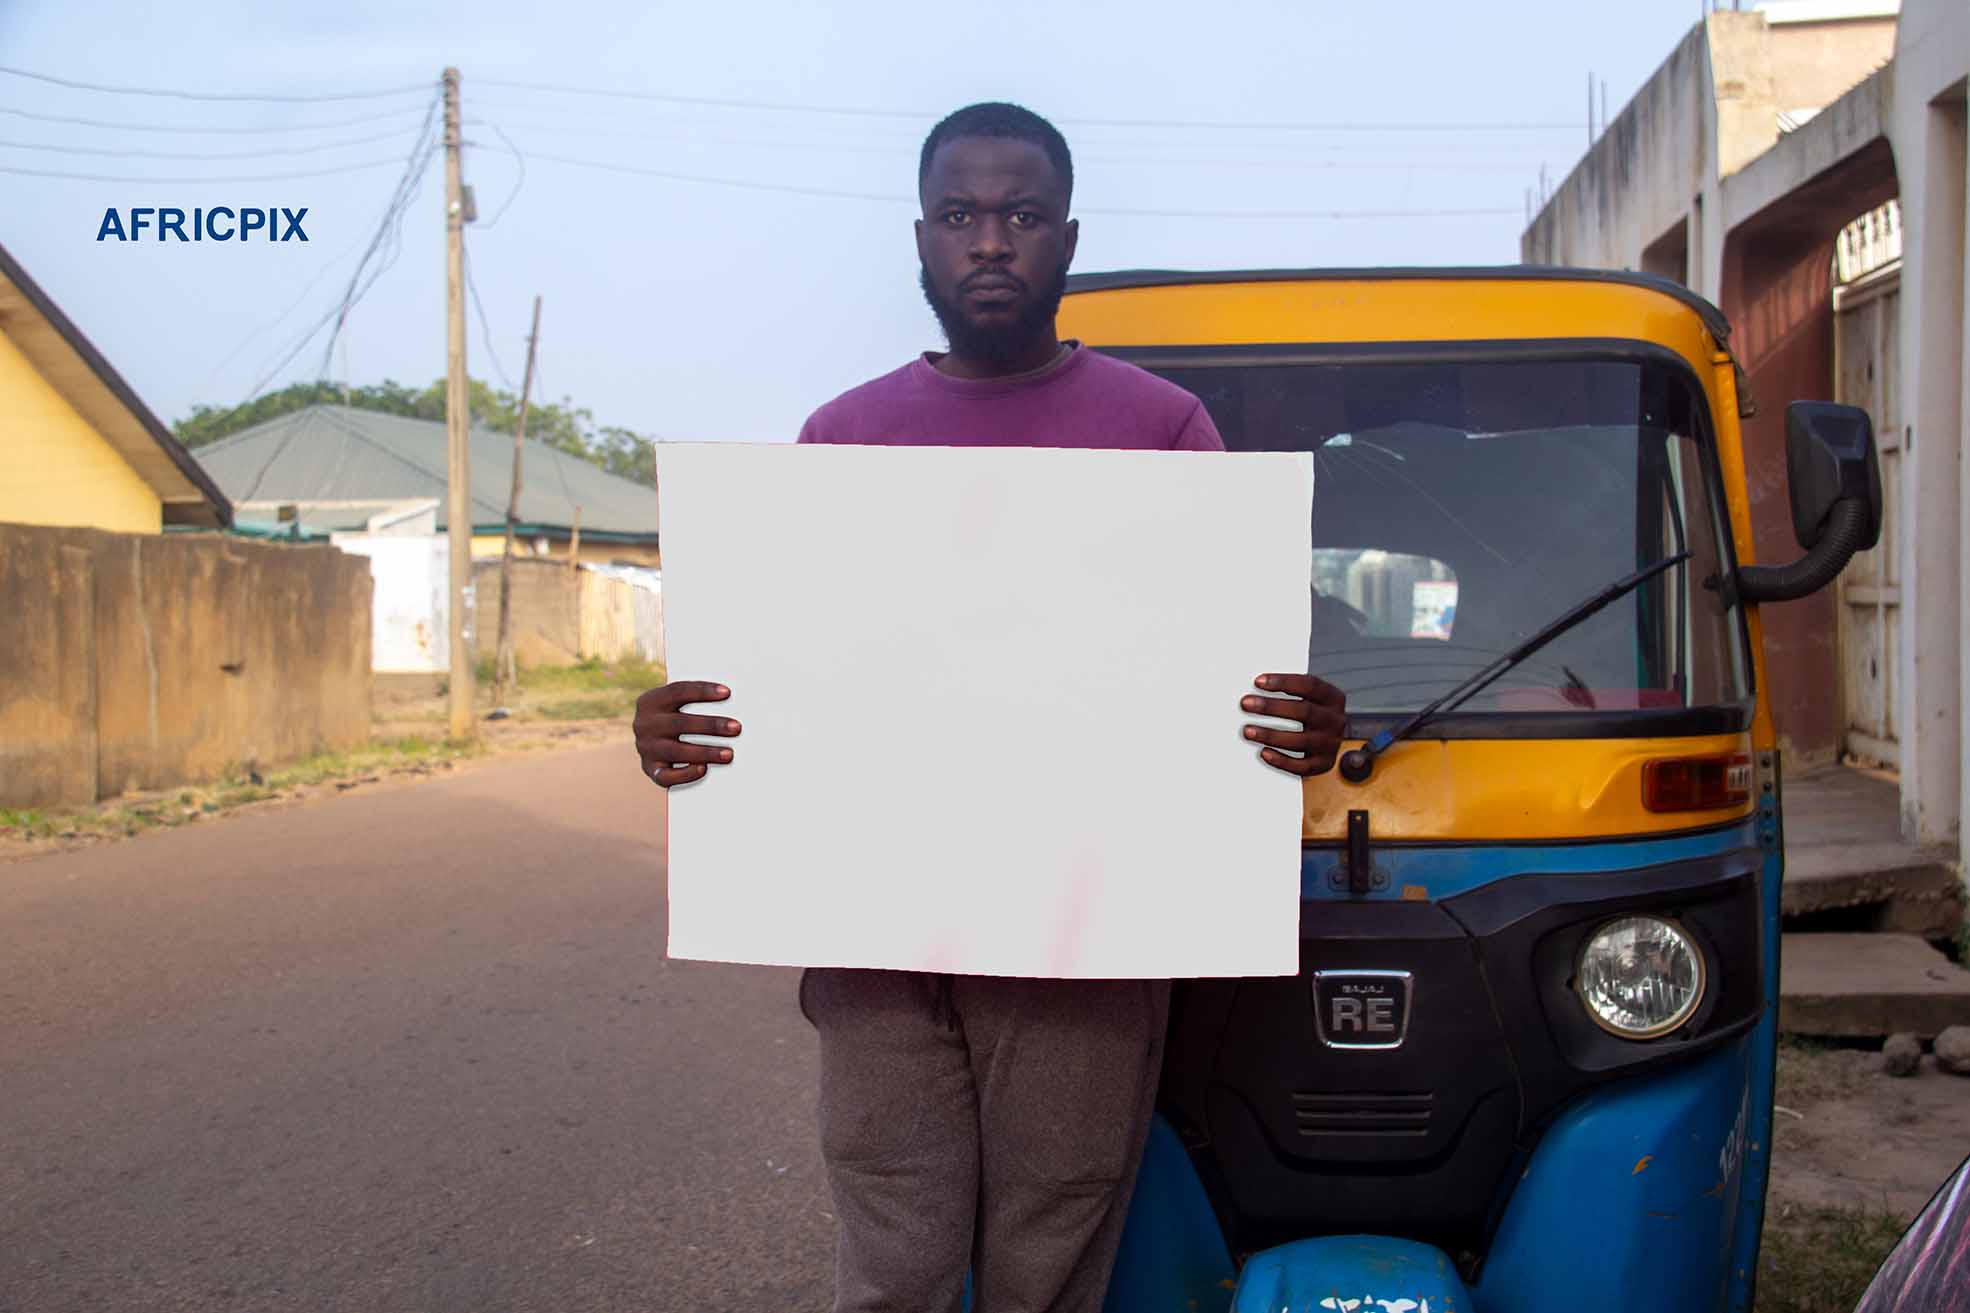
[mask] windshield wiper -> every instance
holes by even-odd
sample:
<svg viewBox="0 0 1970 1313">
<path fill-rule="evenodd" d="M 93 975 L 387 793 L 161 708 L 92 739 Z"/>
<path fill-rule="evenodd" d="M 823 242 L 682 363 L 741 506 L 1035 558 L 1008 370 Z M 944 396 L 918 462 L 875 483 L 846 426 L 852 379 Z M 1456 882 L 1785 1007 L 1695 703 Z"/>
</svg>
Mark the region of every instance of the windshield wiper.
<svg viewBox="0 0 1970 1313">
<path fill-rule="evenodd" d="M 1624 596 L 1674 566 L 1690 560 L 1692 553 L 1685 551 L 1669 556 L 1613 583 L 1561 615 L 1461 683 L 1434 700 L 1392 730 L 1384 730 L 1359 748 L 1343 754 L 1339 763 L 1340 775 L 1351 783 L 1361 783 L 1371 776 L 1375 760 L 1392 745 L 1412 736 L 1431 720 L 1450 712 L 1552 642 Z"/>
</svg>

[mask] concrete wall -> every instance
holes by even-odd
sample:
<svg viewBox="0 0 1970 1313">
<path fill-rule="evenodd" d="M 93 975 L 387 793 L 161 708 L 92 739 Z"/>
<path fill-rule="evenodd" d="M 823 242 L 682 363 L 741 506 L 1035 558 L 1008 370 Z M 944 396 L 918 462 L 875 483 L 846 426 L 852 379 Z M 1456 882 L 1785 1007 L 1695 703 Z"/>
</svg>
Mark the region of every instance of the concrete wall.
<svg viewBox="0 0 1970 1313">
<path fill-rule="evenodd" d="M 324 546 L 283 546 L 202 534 L 152 536 L 0 523 L 0 589 L 9 622 L 0 626 L 0 806 L 83 805 L 133 789 L 154 789 L 211 779 L 237 763 L 271 764 L 366 741 L 370 723 L 370 584 L 366 563 Z"/>
<path fill-rule="evenodd" d="M 162 499 L 137 471 L 46 381 L 4 332 L 0 332 L 0 522 L 93 527 L 124 532 L 159 534 L 162 527 Z"/>
<path fill-rule="evenodd" d="M 1708 53 L 1704 27 L 1694 28 L 1609 126 L 1592 150 L 1563 183 L 1522 237 L 1522 259 L 1528 264 L 1639 269 L 1641 252 L 1688 218 L 1693 202 L 1714 174 L 1707 151 Z"/>
<path fill-rule="evenodd" d="M 1904 230 L 1900 345 L 1904 432 L 1900 557 L 1903 590 L 1899 722 L 1903 729 L 1902 800 L 1905 832 L 1928 841 L 1955 840 L 1970 778 L 1970 744 L 1962 733 L 1963 648 L 1970 638 L 1970 504 L 1960 466 L 1970 445 L 1970 323 L 1970 246 L 1966 245 L 1966 209 L 1970 209 L 1970 135 L 1966 123 L 1966 83 L 1970 81 L 1970 7 L 1957 0 L 1905 0 L 1897 38 L 1889 132 L 1898 169 Z"/>
<path fill-rule="evenodd" d="M 516 660 L 523 666 L 570 665 L 589 657 L 612 661 L 636 657 L 654 661 L 661 656 L 661 611 L 657 595 L 625 582 L 584 570 L 570 571 L 566 562 L 515 558 L 512 568 L 513 593 L 510 623 Z M 496 560 L 474 563 L 474 592 L 478 617 L 475 633 L 477 655 L 490 656 L 496 647 L 501 583 L 500 563 Z"/>
<path fill-rule="evenodd" d="M 1893 58 L 1897 28 L 1896 18 L 1878 17 L 1840 21 L 1801 23 L 1771 23 L 1768 29 L 1773 101 L 1780 111 L 1822 107 L 1830 104 Z"/>
</svg>

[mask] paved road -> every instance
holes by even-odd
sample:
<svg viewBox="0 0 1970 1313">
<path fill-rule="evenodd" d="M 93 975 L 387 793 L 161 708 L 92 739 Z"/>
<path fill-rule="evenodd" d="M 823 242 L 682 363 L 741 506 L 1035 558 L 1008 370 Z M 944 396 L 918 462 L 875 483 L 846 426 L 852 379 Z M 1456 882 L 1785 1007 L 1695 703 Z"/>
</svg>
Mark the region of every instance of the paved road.
<svg viewBox="0 0 1970 1313">
<path fill-rule="evenodd" d="M 0 1310 L 10 1313 L 284 1309 L 493 1313 L 504 1310 L 809 1310 L 827 1307 L 832 1220 L 812 1136 L 815 1048 L 788 971 L 664 962 L 662 795 L 639 779 L 626 743 L 486 766 L 458 775 L 0 867 Z"/>
</svg>

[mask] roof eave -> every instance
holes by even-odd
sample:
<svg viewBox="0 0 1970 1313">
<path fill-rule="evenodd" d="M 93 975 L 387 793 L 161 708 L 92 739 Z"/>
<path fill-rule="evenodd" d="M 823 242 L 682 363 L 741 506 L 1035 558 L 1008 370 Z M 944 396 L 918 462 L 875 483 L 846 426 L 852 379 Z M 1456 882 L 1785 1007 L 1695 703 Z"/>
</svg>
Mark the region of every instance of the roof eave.
<svg viewBox="0 0 1970 1313">
<path fill-rule="evenodd" d="M 211 478 L 87 338 L 1 245 L 0 279 L 11 286 L 72 357 L 86 368 L 92 386 L 78 389 L 76 373 L 47 351 L 45 335 L 9 334 L 41 375 L 160 493 L 165 524 L 220 528 L 232 524 L 232 505 Z M 157 464 L 159 454 L 182 482 L 176 484 Z M 114 421 L 119 410 L 127 422 Z"/>
</svg>

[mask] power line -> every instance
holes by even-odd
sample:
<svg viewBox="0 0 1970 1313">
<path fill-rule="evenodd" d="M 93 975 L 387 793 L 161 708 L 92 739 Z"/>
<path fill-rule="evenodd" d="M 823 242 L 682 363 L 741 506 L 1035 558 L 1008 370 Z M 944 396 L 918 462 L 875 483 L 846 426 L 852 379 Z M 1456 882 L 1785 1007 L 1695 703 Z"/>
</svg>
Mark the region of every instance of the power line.
<svg viewBox="0 0 1970 1313">
<path fill-rule="evenodd" d="M 74 116 L 46 114 L 0 105 L 0 113 L 39 121 L 102 128 L 123 131 L 201 135 L 227 134 L 266 135 L 356 126 L 402 118 L 417 113 L 412 107 L 379 114 L 312 124 L 237 126 L 191 126 L 113 121 Z"/>
<path fill-rule="evenodd" d="M 271 181 L 328 176 L 359 171 L 397 164 L 399 160 L 386 158 L 326 169 L 265 174 L 181 177 L 110 175 L 34 169 L 0 165 L 0 173 L 49 178 L 119 183 L 194 184 Z"/>
<path fill-rule="evenodd" d="M 1277 169 L 1393 170 L 1423 168 L 1451 171 L 1502 172 L 1526 168 L 1526 161 L 1408 161 L 1377 159 L 1270 160 L 1178 155 L 1112 155 L 1097 151 L 1076 153 L 1078 163 L 1151 166 L 1161 164 L 1207 167 Z M 920 147 L 915 143 L 826 142 L 715 135 L 692 132 L 668 133 L 523 123 L 510 125 L 516 130 L 673 143 L 688 146 L 723 145 L 762 149 L 900 156 L 914 156 Z M 1311 148 L 1331 155 L 1345 149 L 1339 145 L 1312 147 L 1280 143 L 1278 148 L 1302 153 Z M 467 126 L 485 126 L 505 137 L 498 124 L 486 119 L 468 119 Z"/>
<path fill-rule="evenodd" d="M 411 129 L 407 126 L 394 131 L 312 145 L 237 152 L 182 152 L 116 149 L 0 140 L 0 148 L 43 151 L 63 154 L 134 158 L 184 160 L 222 160 L 276 157 L 316 153 L 397 138 Z"/>
<path fill-rule="evenodd" d="M 749 190 L 844 199 L 853 199 L 892 203 L 912 199 L 900 195 L 749 181 L 700 176 L 536 152 L 532 153 L 534 159 L 682 182 L 720 185 Z"/>
<path fill-rule="evenodd" d="M 375 235 L 358 264 L 335 317 L 335 324 L 326 343 L 320 375 L 325 376 L 331 363 L 334 345 L 353 307 L 395 263 L 402 248 L 402 223 L 411 203 L 421 188 L 424 173 L 439 144 L 436 127 L 441 94 L 433 97 L 427 108 L 425 121 Z M 385 252 L 378 258 L 375 270 L 358 286 L 365 265 L 378 250 Z"/>
<path fill-rule="evenodd" d="M 509 391 L 513 391 L 513 384 L 497 354 L 489 321 L 473 276 L 468 245 L 462 249 L 462 264 L 466 285 L 480 321 L 485 345 L 499 376 Z"/>
<path fill-rule="evenodd" d="M 519 149 L 499 126 L 488 122 L 486 126 L 499 136 L 505 147 L 514 157 L 519 170 L 519 175 L 512 189 L 492 218 L 483 225 L 483 230 L 490 230 L 496 227 L 499 221 L 523 189 L 526 181 L 526 161 Z"/>
<path fill-rule="evenodd" d="M 382 98 L 410 94 L 428 94 L 431 84 L 427 82 L 406 86 L 368 91 L 303 95 L 272 93 L 198 92 L 190 91 L 93 83 L 30 71 L 0 64 L 0 73 L 65 87 L 113 94 L 138 95 L 200 101 L 247 101 L 289 103 L 314 103 Z"/>
<path fill-rule="evenodd" d="M 1236 211 L 1085 207 L 1078 213 L 1128 217 L 1186 218 L 1274 220 L 1339 220 L 1451 217 L 1483 217 L 1518 213 L 1514 207 L 1429 210 L 1314 211 L 1310 210 Z M 776 193 L 916 205 L 916 198 L 901 195 L 811 187 L 689 174 L 534 152 L 535 159 L 674 181 Z"/>
<path fill-rule="evenodd" d="M 336 338 L 351 309 L 393 263 L 401 247 L 401 220 L 421 184 L 421 176 L 436 146 L 432 129 L 438 102 L 435 96 L 426 111 L 424 124 L 372 238 L 360 259 L 340 300 L 298 337 L 275 366 L 267 370 L 239 405 L 243 406 L 255 399 L 331 320 L 335 321 L 317 377 L 326 377 Z M 386 252 L 365 282 L 364 270 L 380 250 Z"/>
<path fill-rule="evenodd" d="M 219 373 L 250 344 L 264 338 L 298 308 L 314 288 L 362 244 L 363 238 L 359 236 L 324 263 L 277 316 L 259 325 L 212 368 L 206 379 L 206 387 L 210 388 Z"/>
<path fill-rule="evenodd" d="M 1577 123 L 1535 122 L 1480 123 L 1476 122 L 1285 122 L 1221 120 L 1189 120 L 1062 117 L 1058 122 L 1075 126 L 1175 129 L 1321 131 L 1423 131 L 1446 132 L 1495 131 L 1577 131 Z M 936 120 L 944 116 L 935 111 L 684 96 L 670 94 L 486 78 L 477 80 L 479 84 L 526 90 L 716 108 L 912 120 Z"/>
</svg>

